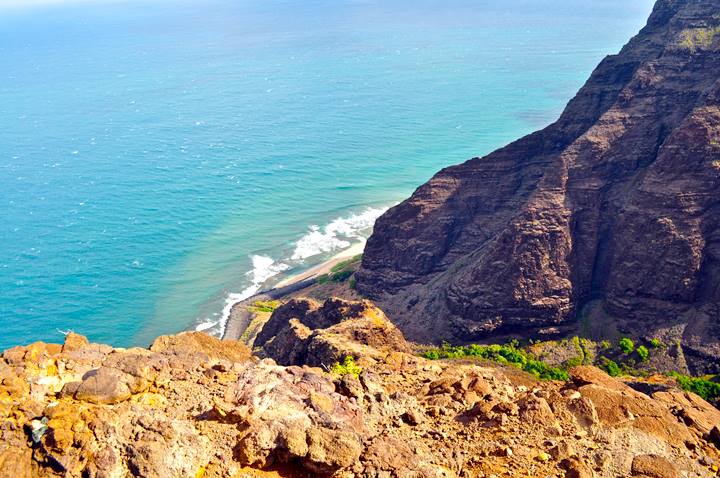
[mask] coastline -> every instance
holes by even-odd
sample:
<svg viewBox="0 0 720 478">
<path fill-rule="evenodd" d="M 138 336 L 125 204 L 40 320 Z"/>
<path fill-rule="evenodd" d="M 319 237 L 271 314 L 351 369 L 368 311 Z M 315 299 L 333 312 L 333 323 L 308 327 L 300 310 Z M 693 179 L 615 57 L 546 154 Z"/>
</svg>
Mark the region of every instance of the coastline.
<svg viewBox="0 0 720 478">
<path fill-rule="evenodd" d="M 222 336 L 222 340 L 238 340 L 249 324 L 251 314 L 248 310 L 248 306 L 257 301 L 276 300 L 284 296 L 313 285 L 320 276 L 330 273 L 333 267 L 342 262 L 363 253 L 367 241 L 363 239 L 336 254 L 329 259 L 300 273 L 291 276 L 279 282 L 267 290 L 262 290 L 251 296 L 232 305 Z"/>
</svg>

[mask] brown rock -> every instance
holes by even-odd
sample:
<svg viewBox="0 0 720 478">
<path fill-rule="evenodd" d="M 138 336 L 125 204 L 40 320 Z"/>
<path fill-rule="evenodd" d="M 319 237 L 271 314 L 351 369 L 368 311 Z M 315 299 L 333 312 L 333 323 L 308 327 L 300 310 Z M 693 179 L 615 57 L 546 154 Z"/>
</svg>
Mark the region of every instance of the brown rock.
<svg viewBox="0 0 720 478">
<path fill-rule="evenodd" d="M 121 371 L 115 369 L 104 367 L 87 373 L 78 387 L 75 393 L 75 398 L 80 400 L 98 404 L 113 404 L 121 402 L 130 398 L 131 392 L 128 385 L 129 377 Z"/>
<path fill-rule="evenodd" d="M 275 311 L 256 339 L 254 345 L 263 347 L 263 354 L 284 365 L 295 365 L 330 366 L 335 362 L 341 362 L 347 356 L 377 360 L 383 359 L 390 353 L 409 352 L 410 349 L 401 332 L 390 322 L 380 310 L 367 301 L 348 301 L 332 298 L 319 305 L 313 301 L 302 299 L 296 299 L 289 301 Z"/>
<path fill-rule="evenodd" d="M 632 465 L 632 472 L 633 476 L 638 476 L 650 478 L 678 478 L 679 474 L 678 469 L 669 461 L 663 457 L 655 455 L 640 455 L 633 458 Z"/>
<path fill-rule="evenodd" d="M 172 336 L 162 336 L 157 338 L 150 347 L 151 351 L 155 352 L 172 353 L 182 355 L 193 353 L 205 354 L 210 360 L 215 361 L 222 360 L 232 362 L 244 362 L 250 359 L 251 355 L 250 350 L 243 344 L 239 342 L 229 341 L 223 341 L 201 332 L 186 332 Z"/>
<path fill-rule="evenodd" d="M 322 428 L 311 428 L 307 434 L 308 452 L 305 464 L 308 468 L 319 473 L 331 473 L 341 468 L 350 466 L 359 459 L 362 448 L 358 438 L 356 434 L 350 431 L 334 430 Z"/>
<path fill-rule="evenodd" d="M 32 454 L 29 448 L 10 448 L 0 452 L 0 478 L 33 478 L 31 460 Z"/>
<path fill-rule="evenodd" d="M 89 344 L 88 339 L 84 336 L 71 332 L 65 336 L 65 340 L 62 349 L 62 353 L 70 352 L 82 349 Z"/>
<path fill-rule="evenodd" d="M 565 470 L 565 478 L 594 478 L 595 475 L 591 468 L 578 458 L 576 457 L 571 457 L 561 461 L 560 467 Z"/>
</svg>

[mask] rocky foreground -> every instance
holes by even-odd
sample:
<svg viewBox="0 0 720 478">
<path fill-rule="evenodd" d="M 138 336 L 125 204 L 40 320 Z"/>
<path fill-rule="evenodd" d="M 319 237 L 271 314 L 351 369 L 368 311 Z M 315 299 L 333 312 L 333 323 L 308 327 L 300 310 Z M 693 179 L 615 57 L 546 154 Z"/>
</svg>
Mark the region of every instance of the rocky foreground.
<svg viewBox="0 0 720 478">
<path fill-rule="evenodd" d="M 661 378 L 616 380 L 594 367 L 572 368 L 570 382 L 541 382 L 519 370 L 470 361 L 429 361 L 416 356 L 397 328 L 372 304 L 331 299 L 322 304 L 308 300 L 293 300 L 276 310 L 255 339 L 259 358 L 238 342 L 224 342 L 196 332 L 158 338 L 149 349 L 113 349 L 70 333 L 62 345 L 39 343 L 4 351 L 0 365 L 0 476 L 5 477 L 289 477 L 312 476 L 361 477 L 499 477 L 503 476 L 558 477 L 715 477 L 720 459 L 720 412 L 698 397 L 674 388 Z M 352 355 L 360 368 L 344 374 L 342 367 L 324 368 Z"/>
</svg>

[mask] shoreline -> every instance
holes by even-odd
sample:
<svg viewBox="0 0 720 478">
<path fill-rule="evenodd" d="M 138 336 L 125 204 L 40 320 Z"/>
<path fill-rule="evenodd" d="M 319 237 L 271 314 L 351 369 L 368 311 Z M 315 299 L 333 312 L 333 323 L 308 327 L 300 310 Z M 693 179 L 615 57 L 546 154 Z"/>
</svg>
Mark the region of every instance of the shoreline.
<svg viewBox="0 0 720 478">
<path fill-rule="evenodd" d="M 236 303 L 231 306 L 229 316 L 225 325 L 222 340 L 238 340 L 248 326 L 252 315 L 248 310 L 248 305 L 260 300 L 276 300 L 284 296 L 313 285 L 320 276 L 330 273 L 333 267 L 342 262 L 363 253 L 367 240 L 363 239 L 331 257 L 327 260 L 302 272 L 290 276 L 282 280 L 267 290 L 261 290 L 249 297 Z"/>
</svg>

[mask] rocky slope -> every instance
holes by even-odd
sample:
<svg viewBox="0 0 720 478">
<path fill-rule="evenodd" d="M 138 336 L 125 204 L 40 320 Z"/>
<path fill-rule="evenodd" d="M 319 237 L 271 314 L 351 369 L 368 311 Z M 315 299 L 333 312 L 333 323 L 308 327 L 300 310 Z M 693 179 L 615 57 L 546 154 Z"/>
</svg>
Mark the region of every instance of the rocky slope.
<svg viewBox="0 0 720 478">
<path fill-rule="evenodd" d="M 64 345 L 37 343 L 4 351 L 0 364 L 0 477 L 221 477 L 225 478 L 331 476 L 340 477 L 407 477 L 593 476 L 715 477 L 720 456 L 720 412 L 699 398 L 659 380 L 621 382 L 592 367 L 574 368 L 571 382 L 540 382 L 518 370 L 470 361 L 431 362 L 404 351 L 410 347 L 379 310 L 367 303 L 330 300 L 323 304 L 299 300 L 278 309 L 264 329 L 264 356 L 295 365 L 279 366 L 274 360 L 253 358 L 245 346 L 194 333 L 159 338 L 150 349 L 119 349 L 88 343 L 84 337 L 69 334 Z M 358 374 L 332 374 L 310 365 L 352 353 L 361 367 Z M 299 330 L 304 358 L 277 345 Z"/>
<path fill-rule="evenodd" d="M 679 339 L 698 371 L 720 368 L 720 228 L 720 193 L 720 0 L 659 0 L 645 28 L 620 51 L 602 62 L 556 123 L 484 157 L 442 170 L 410 198 L 379 218 L 369 241 L 357 279 L 358 290 L 376 301 L 410 338 L 422 341 L 470 341 L 520 331 L 527 335 L 562 332 L 576 327 L 579 318 L 611 324 L 630 334 L 661 337 L 669 343 Z"/>
</svg>

